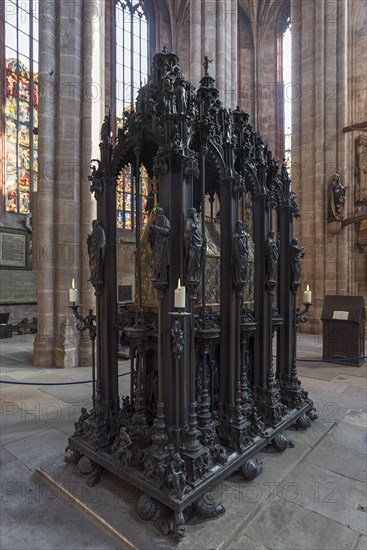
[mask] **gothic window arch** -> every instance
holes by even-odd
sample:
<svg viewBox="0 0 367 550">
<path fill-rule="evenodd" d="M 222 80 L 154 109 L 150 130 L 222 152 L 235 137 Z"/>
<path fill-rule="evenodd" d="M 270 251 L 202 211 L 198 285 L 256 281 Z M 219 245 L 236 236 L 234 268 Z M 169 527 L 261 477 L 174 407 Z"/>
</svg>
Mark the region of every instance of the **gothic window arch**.
<svg viewBox="0 0 367 550">
<path fill-rule="evenodd" d="M 32 0 L 26 2 L 18 0 L 8 0 L 5 4 L 4 30 L 5 44 L 4 90 L 5 94 L 5 165 L 4 205 L 6 212 L 26 215 L 31 212 L 32 198 L 33 192 L 37 190 L 38 172 L 38 141 L 37 137 L 38 115 L 38 1 Z"/>
<path fill-rule="evenodd" d="M 129 109 L 133 109 L 137 93 L 148 73 L 148 21 L 142 0 L 116 0 L 115 12 L 116 30 L 116 113 L 118 124 L 121 124 L 123 117 L 123 112 Z"/>
<path fill-rule="evenodd" d="M 288 171 L 291 172 L 291 153 L 292 119 L 292 96 L 293 96 L 291 83 L 292 81 L 292 72 L 291 61 L 292 57 L 291 38 L 291 23 L 290 16 L 287 20 L 287 26 L 283 33 L 282 38 L 283 48 L 282 46 L 283 62 L 283 81 L 284 123 L 284 156 Z"/>
<path fill-rule="evenodd" d="M 278 90 L 276 116 L 277 124 L 276 154 L 278 158 L 285 159 L 289 173 L 291 169 L 291 144 L 292 122 L 292 102 L 296 95 L 294 87 L 292 83 L 292 69 L 291 65 L 292 61 L 291 23 L 290 10 L 290 6 L 285 6 L 285 9 L 281 11 L 277 27 L 277 76 Z"/>
<path fill-rule="evenodd" d="M 134 110 L 136 97 L 139 89 L 144 82 L 148 75 L 149 29 L 147 16 L 143 0 L 115 0 L 115 27 L 116 39 L 115 43 L 116 75 L 116 123 L 117 127 L 123 126 L 124 112 Z M 150 187 L 149 177 L 144 166 L 141 166 L 138 181 L 132 165 L 128 164 L 121 171 L 118 178 L 116 203 L 117 207 L 117 228 L 133 230 L 137 222 L 136 215 L 137 185 L 141 186 L 138 194 L 141 198 L 141 218 L 139 222 L 144 228 L 147 221 L 147 215 L 145 211 L 146 200 Z"/>
</svg>

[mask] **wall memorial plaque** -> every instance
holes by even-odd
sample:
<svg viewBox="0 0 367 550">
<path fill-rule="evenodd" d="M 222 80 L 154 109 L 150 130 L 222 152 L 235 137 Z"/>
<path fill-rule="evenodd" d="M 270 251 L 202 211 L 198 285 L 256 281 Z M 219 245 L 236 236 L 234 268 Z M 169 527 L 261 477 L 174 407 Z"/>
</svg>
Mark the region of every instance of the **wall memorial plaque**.
<svg viewBox="0 0 367 550">
<path fill-rule="evenodd" d="M 26 267 L 26 234 L 21 234 L 6 232 L 0 232 L 0 266 L 7 267 Z"/>
</svg>

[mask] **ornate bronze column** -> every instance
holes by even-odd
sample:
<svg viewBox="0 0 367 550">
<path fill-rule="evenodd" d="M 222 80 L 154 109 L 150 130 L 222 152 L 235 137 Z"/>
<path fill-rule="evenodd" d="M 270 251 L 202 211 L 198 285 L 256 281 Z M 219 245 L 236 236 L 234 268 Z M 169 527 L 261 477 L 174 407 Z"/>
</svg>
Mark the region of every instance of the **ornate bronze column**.
<svg viewBox="0 0 367 550">
<path fill-rule="evenodd" d="M 116 434 L 116 420 L 119 409 L 118 383 L 117 344 L 117 303 L 116 280 L 116 223 L 111 223 L 111 219 L 115 220 L 116 208 L 115 180 L 111 172 L 111 159 L 112 149 L 110 134 L 111 123 L 109 114 L 105 118 L 101 131 L 101 161 L 93 161 L 93 171 L 90 177 L 91 185 L 90 191 L 94 192 L 97 203 L 97 219 L 92 222 L 92 231 L 88 238 L 88 249 L 90 269 L 90 281 L 95 290 L 96 300 L 97 367 L 95 404 L 89 417 L 84 420 L 83 438 L 86 444 L 98 449 L 109 445 Z"/>
</svg>

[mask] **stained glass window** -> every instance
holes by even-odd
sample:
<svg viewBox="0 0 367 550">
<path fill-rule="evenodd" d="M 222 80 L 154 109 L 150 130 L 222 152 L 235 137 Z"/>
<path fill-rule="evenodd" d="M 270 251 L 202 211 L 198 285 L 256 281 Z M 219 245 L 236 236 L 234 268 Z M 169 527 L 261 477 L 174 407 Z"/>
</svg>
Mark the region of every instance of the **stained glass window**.
<svg viewBox="0 0 367 550">
<path fill-rule="evenodd" d="M 18 0 L 7 0 L 5 12 L 5 64 L 6 70 L 5 107 L 5 208 L 7 212 L 30 214 L 32 192 L 36 190 L 38 177 L 38 145 L 37 136 L 33 131 L 38 125 L 38 8 L 39 1 L 35 0 L 22 1 Z"/>
<path fill-rule="evenodd" d="M 289 174 L 291 175 L 291 145 L 292 123 L 292 102 L 294 90 L 292 84 L 291 59 L 292 58 L 291 43 L 291 28 L 290 17 L 287 22 L 287 27 L 282 38 L 283 45 L 282 49 L 283 53 L 283 87 L 284 109 L 284 156 Z"/>
<path fill-rule="evenodd" d="M 117 219 L 117 227 L 123 229 L 128 229 L 132 230 L 136 225 L 136 179 L 133 175 L 133 171 L 130 163 L 120 171 L 120 173 L 118 177 L 116 191 L 117 195 L 116 199 Z M 149 216 L 145 213 L 147 197 L 149 191 L 150 181 L 149 176 L 145 167 L 142 164 L 140 170 L 141 216 L 141 227 L 145 228 Z"/>
</svg>

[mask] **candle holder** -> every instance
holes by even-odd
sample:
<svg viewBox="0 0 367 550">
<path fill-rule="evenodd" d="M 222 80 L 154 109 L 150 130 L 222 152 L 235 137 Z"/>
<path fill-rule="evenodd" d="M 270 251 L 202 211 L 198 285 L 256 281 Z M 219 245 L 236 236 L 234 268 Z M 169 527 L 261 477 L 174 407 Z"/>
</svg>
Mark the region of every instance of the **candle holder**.
<svg viewBox="0 0 367 550">
<path fill-rule="evenodd" d="M 176 448 L 178 451 L 180 440 L 179 412 L 180 400 L 179 398 L 180 394 L 179 367 L 181 358 L 184 350 L 184 334 L 181 323 L 181 318 L 187 317 L 191 315 L 189 312 L 179 310 L 172 312 L 168 312 L 169 315 L 173 317 L 174 321 L 170 331 L 172 339 L 172 353 L 175 359 L 175 371 L 176 379 L 175 383 L 176 391 L 176 401 L 175 420 L 176 426 L 175 430 L 176 438 Z"/>
<path fill-rule="evenodd" d="M 184 310 L 185 309 L 186 299 L 186 290 L 185 286 L 181 286 L 180 279 L 178 279 L 178 287 L 175 289 L 174 294 L 174 307 L 180 310 Z"/>
<path fill-rule="evenodd" d="M 92 398 L 93 402 L 93 406 L 95 405 L 96 387 L 95 357 L 95 341 L 97 333 L 97 329 L 95 323 L 96 319 L 96 315 L 93 314 L 93 309 L 89 309 L 88 315 L 82 316 L 79 312 L 79 308 L 81 308 L 81 304 L 77 304 L 73 301 L 68 307 L 73 311 L 74 315 L 78 322 L 76 327 L 79 332 L 83 332 L 88 330 L 89 334 L 92 344 L 92 377 L 93 393 Z"/>
<path fill-rule="evenodd" d="M 298 327 L 300 323 L 301 324 L 308 322 L 308 318 L 307 314 L 312 304 L 311 302 L 304 302 L 303 305 L 304 307 L 300 309 L 301 308 L 296 309 L 295 317 L 296 327 Z"/>
</svg>

